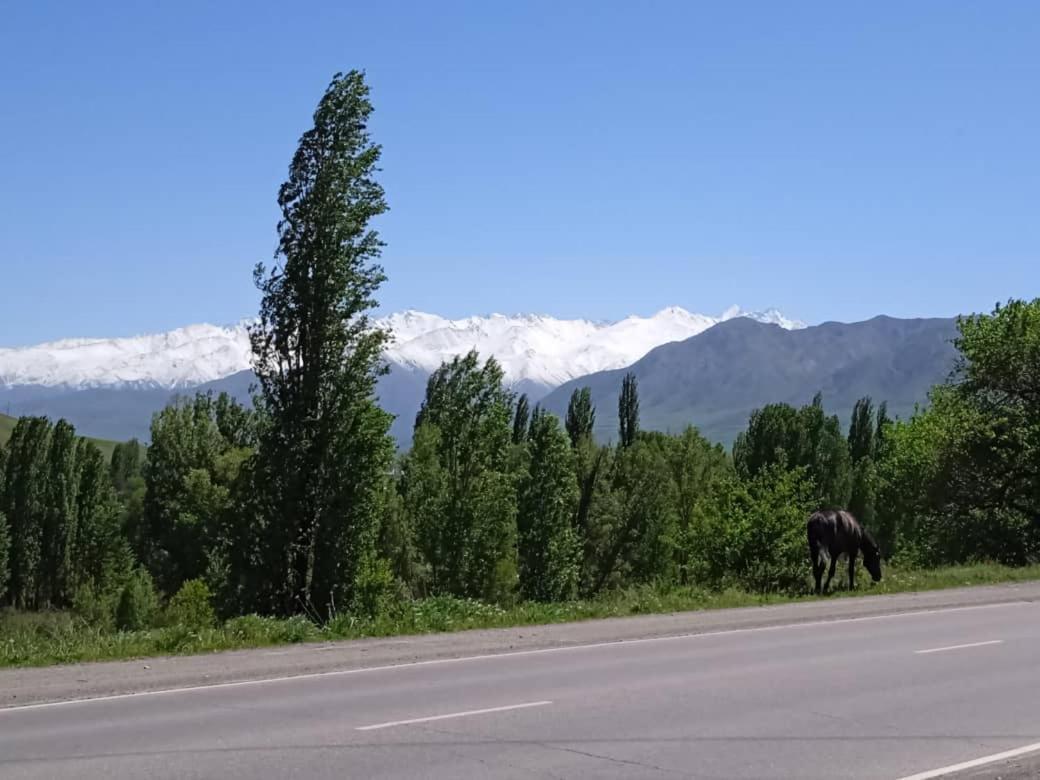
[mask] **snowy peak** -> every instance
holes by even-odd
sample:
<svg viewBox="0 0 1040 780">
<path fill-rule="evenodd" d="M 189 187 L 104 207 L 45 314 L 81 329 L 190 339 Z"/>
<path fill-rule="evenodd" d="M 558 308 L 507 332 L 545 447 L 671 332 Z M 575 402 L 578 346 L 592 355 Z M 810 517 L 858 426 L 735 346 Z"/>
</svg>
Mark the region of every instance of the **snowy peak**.
<svg viewBox="0 0 1040 780">
<path fill-rule="evenodd" d="M 164 333 L 117 339 L 67 339 L 24 348 L 0 349 L 0 386 L 29 385 L 91 387 L 119 385 L 150 385 L 170 388 L 200 384 L 222 378 L 250 365 L 250 346 L 246 322 L 234 326 L 222 327 L 205 324 L 188 326 Z"/>
<path fill-rule="evenodd" d="M 738 306 L 734 305 L 728 308 L 720 317 L 718 321 L 727 321 L 734 318 L 743 317 L 767 324 L 774 324 L 788 330 L 800 329 L 806 327 L 806 323 L 796 320 L 789 319 L 776 309 L 772 308 L 757 312 L 745 312 Z"/>
<path fill-rule="evenodd" d="M 495 355 L 511 383 L 529 382 L 549 388 L 590 373 L 628 366 L 659 345 L 684 340 L 733 317 L 746 317 L 788 329 L 804 328 L 804 323 L 788 319 L 775 310 L 747 313 L 734 305 L 718 317 L 692 313 L 678 307 L 668 307 L 649 317 L 632 316 L 612 323 L 559 319 L 542 315 L 488 315 L 452 320 L 419 311 L 404 311 L 376 320 L 377 325 L 391 329 L 394 338 L 385 355 L 391 363 L 431 372 L 444 361 L 475 348 L 482 356 Z M 0 348 L 0 386 L 32 385 L 78 387 L 130 386 L 187 387 L 213 381 L 250 368 L 252 359 L 247 328 L 251 319 L 227 326 L 193 325 L 165 333 L 118 339 L 69 339 L 21 348 Z"/>
</svg>

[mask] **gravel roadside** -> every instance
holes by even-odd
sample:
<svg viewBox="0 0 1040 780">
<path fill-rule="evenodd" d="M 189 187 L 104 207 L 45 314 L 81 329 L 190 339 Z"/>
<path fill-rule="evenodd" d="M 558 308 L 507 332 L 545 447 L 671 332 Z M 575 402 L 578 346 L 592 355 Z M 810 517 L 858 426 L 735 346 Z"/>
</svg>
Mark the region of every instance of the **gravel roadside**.
<svg viewBox="0 0 1040 780">
<path fill-rule="evenodd" d="M 310 674 L 351 669 L 608 642 L 875 616 L 927 610 L 977 606 L 1040 599 L 1040 581 L 888 595 L 816 600 L 777 605 L 616 618 L 562 624 L 284 646 L 189 656 L 155 657 L 135 660 L 0 670 L 0 708 L 57 701 Z"/>
</svg>

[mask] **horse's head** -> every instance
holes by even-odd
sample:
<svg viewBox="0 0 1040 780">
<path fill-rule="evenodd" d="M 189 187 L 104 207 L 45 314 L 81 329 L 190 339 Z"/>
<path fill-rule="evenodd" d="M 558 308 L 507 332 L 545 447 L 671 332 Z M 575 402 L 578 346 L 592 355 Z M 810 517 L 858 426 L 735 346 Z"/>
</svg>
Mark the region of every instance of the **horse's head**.
<svg viewBox="0 0 1040 780">
<path fill-rule="evenodd" d="M 881 559 L 879 546 L 868 532 L 864 528 L 861 549 L 862 547 L 864 565 L 870 574 L 875 583 L 880 581 L 882 577 L 881 566 Z"/>
</svg>

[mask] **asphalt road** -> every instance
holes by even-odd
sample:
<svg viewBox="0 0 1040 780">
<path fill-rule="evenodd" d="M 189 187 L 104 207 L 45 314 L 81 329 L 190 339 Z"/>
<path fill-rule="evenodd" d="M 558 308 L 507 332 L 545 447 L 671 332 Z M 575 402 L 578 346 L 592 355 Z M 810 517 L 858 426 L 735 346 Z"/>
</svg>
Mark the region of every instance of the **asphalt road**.
<svg viewBox="0 0 1040 780">
<path fill-rule="evenodd" d="M 336 778 L 903 778 L 1040 742 L 1040 603 L 1008 603 L 839 621 L 726 630 L 684 636 L 548 648 L 389 667 L 359 668 L 304 677 L 0 710 L 0 778 L 263 778 L 267 777 Z M 965 777 L 997 777 L 996 765 L 966 769 Z"/>
</svg>

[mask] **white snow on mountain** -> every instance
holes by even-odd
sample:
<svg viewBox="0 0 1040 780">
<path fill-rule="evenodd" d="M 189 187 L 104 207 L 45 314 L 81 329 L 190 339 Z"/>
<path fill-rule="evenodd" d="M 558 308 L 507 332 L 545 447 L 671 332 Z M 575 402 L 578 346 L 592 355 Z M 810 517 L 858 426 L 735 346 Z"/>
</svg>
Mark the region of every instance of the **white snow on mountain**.
<svg viewBox="0 0 1040 780">
<path fill-rule="evenodd" d="M 412 310 L 379 319 L 377 324 L 390 327 L 395 338 L 386 355 L 389 362 L 430 372 L 443 362 L 474 348 L 483 356 L 494 355 L 501 363 L 508 382 L 515 383 L 526 381 L 551 388 L 588 373 L 628 366 L 660 344 L 685 340 L 724 320 L 744 316 L 790 329 L 805 327 L 804 323 L 791 320 L 774 310 L 747 313 L 734 306 L 715 318 L 671 306 L 649 317 L 632 316 L 609 324 L 536 315 L 493 315 L 453 320 Z M 194 325 L 159 334 L 113 339 L 70 339 L 21 348 L 0 348 L 0 386 L 42 385 L 80 388 L 128 385 L 133 386 L 188 387 L 216 380 L 249 368 L 251 355 L 246 320 L 231 326 Z"/>
</svg>

